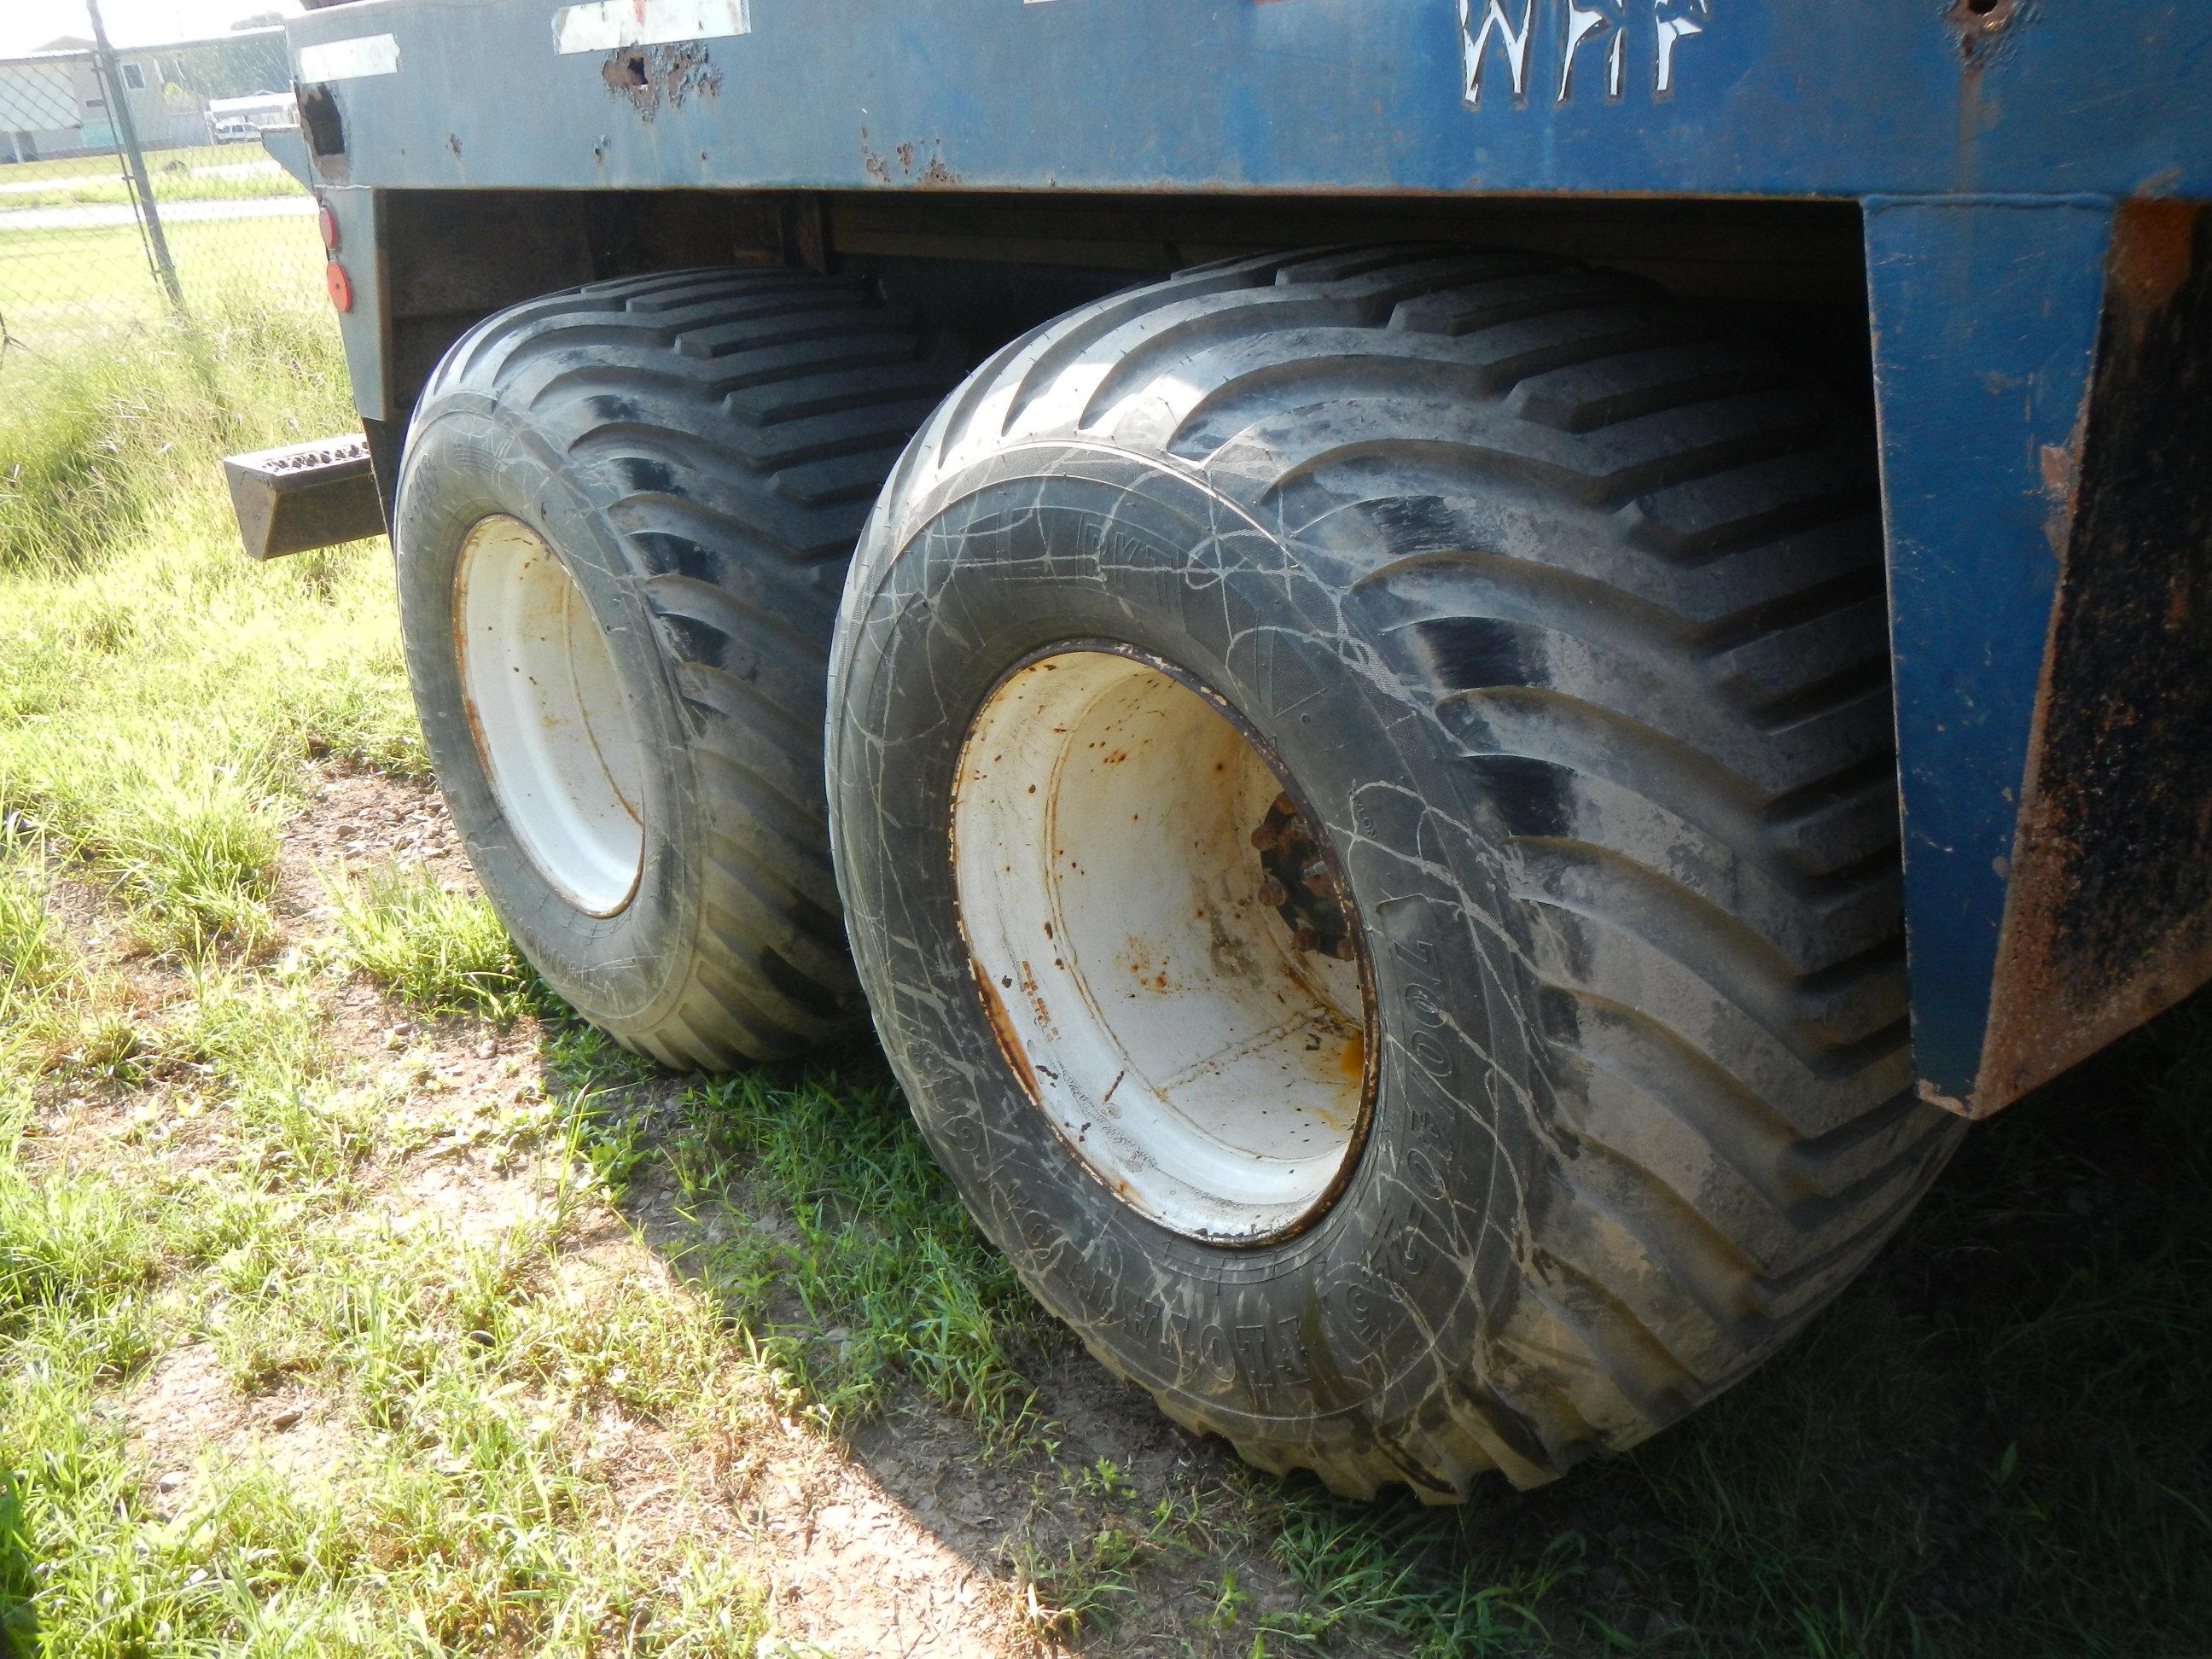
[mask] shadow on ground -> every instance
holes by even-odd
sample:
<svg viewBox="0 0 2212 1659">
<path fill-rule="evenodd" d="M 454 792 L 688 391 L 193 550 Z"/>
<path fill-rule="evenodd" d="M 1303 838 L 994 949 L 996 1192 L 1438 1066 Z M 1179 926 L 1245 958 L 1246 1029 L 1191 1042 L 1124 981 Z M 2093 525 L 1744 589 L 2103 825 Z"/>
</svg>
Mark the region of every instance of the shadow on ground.
<svg viewBox="0 0 2212 1659">
<path fill-rule="evenodd" d="M 641 1077 L 609 1094 L 596 1152 L 640 1231 L 788 1367 L 883 1492 L 977 1569 L 1020 1587 L 1036 1633 L 1100 1655 L 1226 1653 L 2172 1654 L 2212 1651 L 2212 995 L 2202 996 L 1975 1132 L 1927 1202 L 1869 1273 L 1778 1361 L 1648 1447 L 1530 1494 L 1496 1486 L 1459 1512 L 1336 1501 L 1310 1481 L 1276 1482 L 1168 1424 L 1025 1304 L 1002 1266 L 957 1216 L 872 1049 L 836 1066 L 769 1071 L 699 1088 Z M 937 1258 L 929 1274 L 902 1276 L 917 1255 Z"/>
</svg>

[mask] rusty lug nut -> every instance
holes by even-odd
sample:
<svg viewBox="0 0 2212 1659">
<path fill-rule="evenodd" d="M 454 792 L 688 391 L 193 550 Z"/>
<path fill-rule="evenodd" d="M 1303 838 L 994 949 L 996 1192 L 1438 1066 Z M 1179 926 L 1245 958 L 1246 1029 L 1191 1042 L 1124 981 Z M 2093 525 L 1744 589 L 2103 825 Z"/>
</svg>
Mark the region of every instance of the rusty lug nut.
<svg viewBox="0 0 2212 1659">
<path fill-rule="evenodd" d="M 1263 882 L 1259 896 L 1262 903 L 1271 908 L 1279 908 L 1288 902 L 1288 893 L 1279 880 L 1271 875 Z"/>
<path fill-rule="evenodd" d="M 1334 955 L 1337 959 L 1348 963 L 1356 959 L 1356 950 L 1351 939 L 1347 936 L 1338 938 L 1334 948 Z"/>
<path fill-rule="evenodd" d="M 1316 949 L 1320 942 L 1319 935 L 1310 925 L 1301 924 L 1293 933 L 1291 942 L 1294 949 L 1301 952 L 1310 952 Z"/>
<path fill-rule="evenodd" d="M 1249 837 L 1250 843 L 1255 848 L 1263 851 L 1272 850 L 1279 845 L 1279 828 L 1272 819 L 1265 821 L 1252 831 Z"/>
<path fill-rule="evenodd" d="M 1285 791 L 1279 793 L 1270 809 L 1271 815 L 1287 819 L 1295 819 L 1297 816 L 1295 805 Z"/>
</svg>

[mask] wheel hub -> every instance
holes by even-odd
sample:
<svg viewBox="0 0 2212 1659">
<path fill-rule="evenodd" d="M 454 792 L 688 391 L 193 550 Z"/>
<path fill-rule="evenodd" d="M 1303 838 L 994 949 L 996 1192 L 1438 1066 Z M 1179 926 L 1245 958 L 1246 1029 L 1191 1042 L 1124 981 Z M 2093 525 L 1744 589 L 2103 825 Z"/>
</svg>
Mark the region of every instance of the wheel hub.
<svg viewBox="0 0 2212 1659">
<path fill-rule="evenodd" d="M 1317 952 L 1346 963 L 1356 959 L 1348 917 L 1334 872 L 1287 792 L 1279 795 L 1250 838 L 1266 876 L 1261 889 L 1261 902 L 1274 909 L 1291 932 L 1292 947 L 1300 952 Z"/>
<path fill-rule="evenodd" d="M 1296 1232 L 1325 1210 L 1345 1179 L 1364 1133 L 1370 1089 L 1370 1000 L 1357 938 L 1327 847 L 1250 731 L 1215 696 L 1166 664 L 1116 647 L 1056 649 L 1017 668 L 987 698 L 963 750 L 951 824 L 960 916 L 988 1016 L 1028 1094 L 1084 1166 L 1124 1202 L 1167 1227 L 1208 1242 L 1253 1243 Z"/>
<path fill-rule="evenodd" d="M 501 812 L 536 869 L 562 897 L 589 915 L 613 915 L 629 903 L 642 871 L 644 757 L 605 636 L 573 576 L 540 536 L 517 519 L 495 514 L 477 523 L 462 543 L 456 577 L 455 639 L 465 704 L 479 756 Z"/>
</svg>

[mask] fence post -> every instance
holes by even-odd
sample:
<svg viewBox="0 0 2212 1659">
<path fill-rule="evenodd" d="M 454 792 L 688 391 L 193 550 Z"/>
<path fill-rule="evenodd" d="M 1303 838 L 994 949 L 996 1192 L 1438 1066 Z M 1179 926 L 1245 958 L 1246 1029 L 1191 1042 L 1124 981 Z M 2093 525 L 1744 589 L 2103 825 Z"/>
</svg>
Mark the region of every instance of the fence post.
<svg viewBox="0 0 2212 1659">
<path fill-rule="evenodd" d="M 95 40 L 96 66 L 106 91 L 116 137 L 124 150 L 130 177 L 139 206 L 155 271 L 174 308 L 184 309 L 183 295 L 161 222 L 149 178 L 123 84 L 104 26 L 98 0 L 85 0 Z"/>
</svg>

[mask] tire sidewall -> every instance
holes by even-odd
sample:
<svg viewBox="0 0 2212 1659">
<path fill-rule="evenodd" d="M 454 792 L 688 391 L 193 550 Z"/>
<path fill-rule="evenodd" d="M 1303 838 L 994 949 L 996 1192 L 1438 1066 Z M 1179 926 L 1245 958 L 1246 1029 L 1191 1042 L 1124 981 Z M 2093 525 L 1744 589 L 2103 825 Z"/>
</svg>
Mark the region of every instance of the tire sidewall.
<svg viewBox="0 0 2212 1659">
<path fill-rule="evenodd" d="M 877 514 L 848 592 L 831 688 L 831 804 L 842 895 L 879 1033 L 928 1139 L 980 1222 L 1036 1295 L 1110 1365 L 1222 1431 L 1267 1444 L 1368 1437 L 1432 1401 L 1458 1356 L 1475 1352 L 1516 1281 L 1525 1183 L 1540 1164 L 1522 951 L 1507 933 L 1500 869 L 1472 813 L 1453 800 L 1446 750 L 1432 716 L 1399 686 L 1346 604 L 1347 572 L 1321 568 L 1197 481 L 1141 454 L 1055 444 L 1000 452 L 945 481 L 911 512 Z M 957 755 L 976 711 L 1003 672 L 1042 647 L 1087 639 L 1115 640 L 1173 662 L 1223 696 L 1271 748 L 1327 826 L 1364 933 L 1379 1023 L 1376 1094 L 1366 1141 L 1337 1201 L 1302 1233 L 1255 1248 L 1218 1248 L 1166 1231 L 1120 1201 L 1065 1148 L 1005 1060 L 975 986 L 957 921 L 948 823 Z"/>
<path fill-rule="evenodd" d="M 612 526 L 560 465 L 549 445 L 519 412 L 481 394 L 457 393 L 432 401 L 411 427 L 398 484 L 392 537 L 405 663 L 433 769 L 483 889 L 521 951 L 586 1018 L 616 1033 L 652 1027 L 659 1012 L 680 994 L 699 915 L 696 801 L 682 713 L 649 613 Z M 628 904 L 611 916 L 588 915 L 552 886 L 525 849 L 499 802 L 474 734 L 456 647 L 456 580 L 462 544 L 472 526 L 496 514 L 527 525 L 559 558 L 601 627 L 641 742 L 655 763 L 643 769 L 644 853 L 639 883 Z"/>
</svg>

